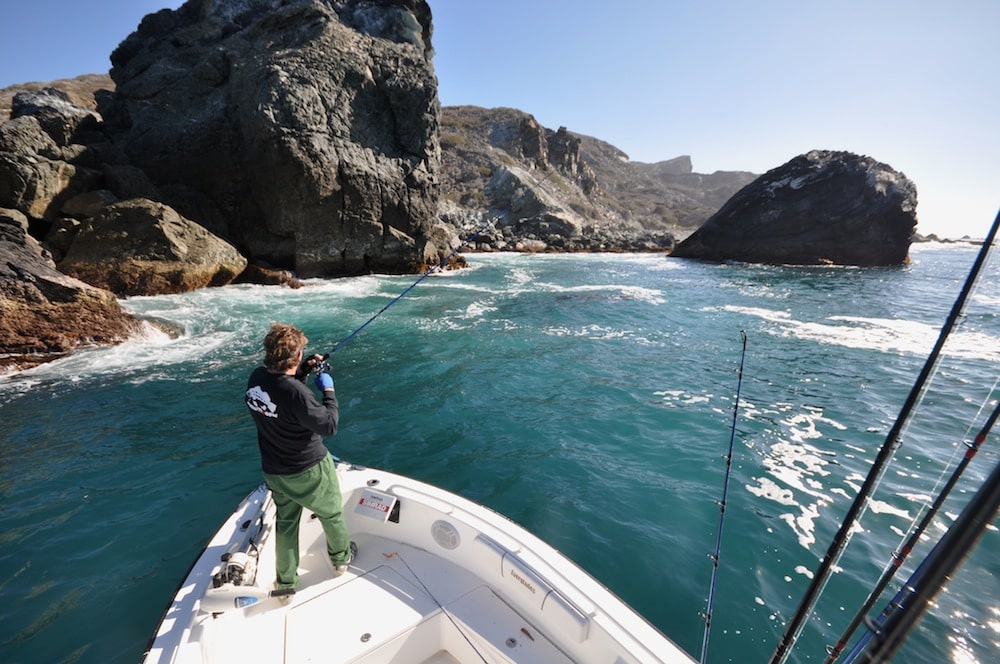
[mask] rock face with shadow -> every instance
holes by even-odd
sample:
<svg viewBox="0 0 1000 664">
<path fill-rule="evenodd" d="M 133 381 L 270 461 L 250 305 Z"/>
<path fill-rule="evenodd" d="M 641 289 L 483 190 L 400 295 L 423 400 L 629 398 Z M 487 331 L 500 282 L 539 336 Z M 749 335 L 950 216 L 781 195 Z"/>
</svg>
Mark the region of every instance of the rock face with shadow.
<svg viewBox="0 0 1000 664">
<path fill-rule="evenodd" d="M 412 271 L 415 265 L 435 263 L 449 246 L 449 234 L 435 232 L 436 190 L 440 162 L 438 90 L 432 64 L 430 8 L 424 0 L 297 0 L 190 0 L 179 9 L 152 13 L 111 55 L 115 91 L 98 105 L 108 129 L 130 164 L 141 169 L 158 190 L 160 201 L 238 247 L 252 261 L 295 272 L 302 277 Z"/>
<path fill-rule="evenodd" d="M 556 131 L 543 126 L 530 114 L 513 108 L 484 108 L 473 106 L 446 106 L 441 110 L 442 182 L 439 215 L 464 238 L 479 230 L 472 247 L 482 251 L 544 251 L 567 252 L 598 251 L 669 251 L 678 235 L 686 235 L 707 219 L 726 199 L 756 176 L 743 172 L 693 173 L 690 156 L 649 164 L 630 161 L 625 153 L 606 142 L 559 127 Z"/>
<path fill-rule="evenodd" d="M 869 157 L 842 152 L 816 150 L 799 156 L 761 176 L 739 191 L 696 231 L 675 247 L 671 256 L 716 261 L 730 260 L 769 264 L 884 266 L 905 264 L 916 224 L 916 187 L 905 175 Z"/>
</svg>

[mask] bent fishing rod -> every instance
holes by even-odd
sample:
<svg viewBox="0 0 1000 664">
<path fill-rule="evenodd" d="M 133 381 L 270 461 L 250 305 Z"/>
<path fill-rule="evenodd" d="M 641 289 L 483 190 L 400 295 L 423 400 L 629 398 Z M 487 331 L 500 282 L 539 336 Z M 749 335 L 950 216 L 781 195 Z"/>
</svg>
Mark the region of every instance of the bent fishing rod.
<svg viewBox="0 0 1000 664">
<path fill-rule="evenodd" d="M 935 547 L 921 566 L 907 582 L 904 588 L 905 592 L 895 600 L 901 605 L 885 622 L 877 626 L 878 631 L 871 634 L 867 646 L 856 661 L 877 664 L 891 661 L 910 631 L 916 626 L 939 591 L 976 545 L 1000 509 L 1000 464 L 997 464 L 987 480 Z"/>
<path fill-rule="evenodd" d="M 463 248 L 472 242 L 494 223 L 495 218 L 489 220 L 480 227 L 471 235 L 459 244 L 436 265 L 426 270 L 411 284 L 386 304 L 360 326 L 336 344 L 332 350 L 321 356 L 321 360 L 317 362 L 314 368 L 324 372 L 329 369 L 327 362 L 330 356 L 348 343 L 370 324 L 405 296 L 426 278 L 446 265 Z"/>
<path fill-rule="evenodd" d="M 831 572 L 848 544 L 855 523 L 867 506 L 870 495 L 881 481 L 896 450 L 901 443 L 901 433 L 913 410 L 919 401 L 936 366 L 944 345 L 962 313 L 978 279 L 1000 225 L 999 211 L 983 243 L 960 293 L 940 332 L 937 340 L 895 421 L 874 460 L 868 474 L 843 519 L 795 614 L 787 626 L 770 660 L 770 664 L 783 664 L 790 653 L 828 580 Z"/>
<path fill-rule="evenodd" d="M 720 503 L 720 515 L 714 554 L 710 555 L 713 565 L 706 609 L 703 615 L 705 624 L 700 663 L 704 664 L 707 660 L 707 654 L 714 604 L 715 589 L 721 551 L 723 530 L 731 473 L 733 452 L 743 373 L 747 342 L 746 332 L 741 331 L 742 347 L 731 429 L 728 452 L 725 456 L 726 466 L 722 496 Z"/>
</svg>

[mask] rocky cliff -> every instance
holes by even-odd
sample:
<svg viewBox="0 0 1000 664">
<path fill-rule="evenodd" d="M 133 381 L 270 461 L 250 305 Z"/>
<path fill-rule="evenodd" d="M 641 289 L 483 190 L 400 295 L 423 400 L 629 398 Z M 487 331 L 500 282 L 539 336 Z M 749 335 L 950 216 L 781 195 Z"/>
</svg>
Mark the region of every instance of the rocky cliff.
<svg viewBox="0 0 1000 664">
<path fill-rule="evenodd" d="M 159 200 L 234 244 L 253 260 L 292 270 L 303 276 L 412 271 L 414 265 L 436 262 L 448 245 L 446 236 L 434 233 L 440 153 L 438 141 L 439 109 L 432 63 L 430 9 L 423 0 L 304 0 L 292 3 L 275 0 L 232 0 L 212 2 L 188 2 L 176 11 L 164 10 L 149 16 L 111 55 L 115 91 L 98 104 L 108 132 L 131 166 L 139 168 L 155 186 Z"/>
<path fill-rule="evenodd" d="M 10 109 L 10 120 L 0 124 L 0 209 L 4 209 L 2 241 L 9 268 L 0 280 L 0 307 L 5 315 L 0 333 L 0 365 L 33 361 L 13 354 L 65 351 L 84 344 L 115 342 L 139 324 L 122 311 L 114 296 L 178 291 L 230 282 L 252 260 L 243 277 L 268 283 L 299 283 L 290 270 L 302 276 L 414 271 L 450 252 L 456 238 L 436 220 L 440 163 L 439 110 L 432 64 L 430 9 L 424 0 L 191 0 L 180 8 L 151 14 L 112 54 L 111 84 L 88 95 L 80 91 L 106 82 L 105 76 L 86 76 L 55 87 L 27 84 L 0 96 L 0 105 Z M 55 321 L 59 338 L 48 339 L 43 320 Z M 55 272 L 56 261 L 63 271 L 87 280 L 91 285 Z"/>
<path fill-rule="evenodd" d="M 120 342 L 140 331 L 140 323 L 123 311 L 116 297 L 108 291 L 93 287 L 58 271 L 49 255 L 28 232 L 28 218 L 17 210 L 0 209 L 0 367 L 11 366 L 23 368 L 51 359 L 85 344 L 104 344 Z"/>
<path fill-rule="evenodd" d="M 674 249 L 672 256 L 720 261 L 728 260 L 778 264 L 831 264 L 865 266 L 899 265 L 906 262 L 916 223 L 916 187 L 906 176 L 871 158 L 845 152 L 816 150 L 800 156 L 768 172 L 741 190 L 701 227 Z"/>
<path fill-rule="evenodd" d="M 541 125 L 530 114 L 513 108 L 443 107 L 441 130 L 442 157 L 441 218 L 464 237 L 493 220 L 476 239 L 475 248 L 484 250 L 573 251 L 661 251 L 671 249 L 676 236 L 684 237 L 703 222 L 731 195 L 756 176 L 743 172 L 693 173 L 689 156 L 652 164 L 632 162 L 623 151 L 603 141 L 559 127 L 556 131 Z"/>
</svg>

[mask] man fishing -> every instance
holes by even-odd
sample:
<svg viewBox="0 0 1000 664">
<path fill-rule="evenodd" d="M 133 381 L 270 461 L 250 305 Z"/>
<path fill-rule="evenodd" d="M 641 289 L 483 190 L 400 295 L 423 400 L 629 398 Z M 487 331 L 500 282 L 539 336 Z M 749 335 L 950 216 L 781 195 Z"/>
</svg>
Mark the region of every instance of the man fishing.
<svg viewBox="0 0 1000 664">
<path fill-rule="evenodd" d="M 299 526 L 302 508 L 310 509 L 320 521 L 326 537 L 328 553 L 335 577 L 344 573 L 357 554 L 357 548 L 350 538 L 343 515 L 341 493 L 334 462 L 322 439 L 338 431 L 339 406 L 332 377 L 322 369 L 315 377 L 315 384 L 321 395 L 321 403 L 304 383 L 310 372 L 323 361 L 319 354 L 303 359 L 307 337 L 295 326 L 274 323 L 264 339 L 265 363 L 250 374 L 245 395 L 246 404 L 256 425 L 264 480 L 271 491 L 276 508 L 276 588 L 293 589 L 298 585 L 299 541 Z"/>
</svg>

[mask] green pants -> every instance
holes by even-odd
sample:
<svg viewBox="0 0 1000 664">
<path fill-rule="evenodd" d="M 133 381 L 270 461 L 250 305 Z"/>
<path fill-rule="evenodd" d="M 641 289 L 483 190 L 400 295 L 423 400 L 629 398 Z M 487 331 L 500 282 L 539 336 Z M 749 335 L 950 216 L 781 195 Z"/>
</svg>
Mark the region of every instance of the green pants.
<svg viewBox="0 0 1000 664">
<path fill-rule="evenodd" d="M 334 462 L 328 455 L 324 460 L 303 472 L 291 475 L 264 474 L 265 483 L 271 490 L 276 508 L 276 561 L 277 581 L 278 587 L 295 588 L 298 582 L 299 546 L 299 526 L 303 507 L 311 510 L 320 521 L 326 537 L 328 555 L 334 566 L 346 563 L 350 556 L 350 538 L 343 515 L 341 494 Z"/>
</svg>

